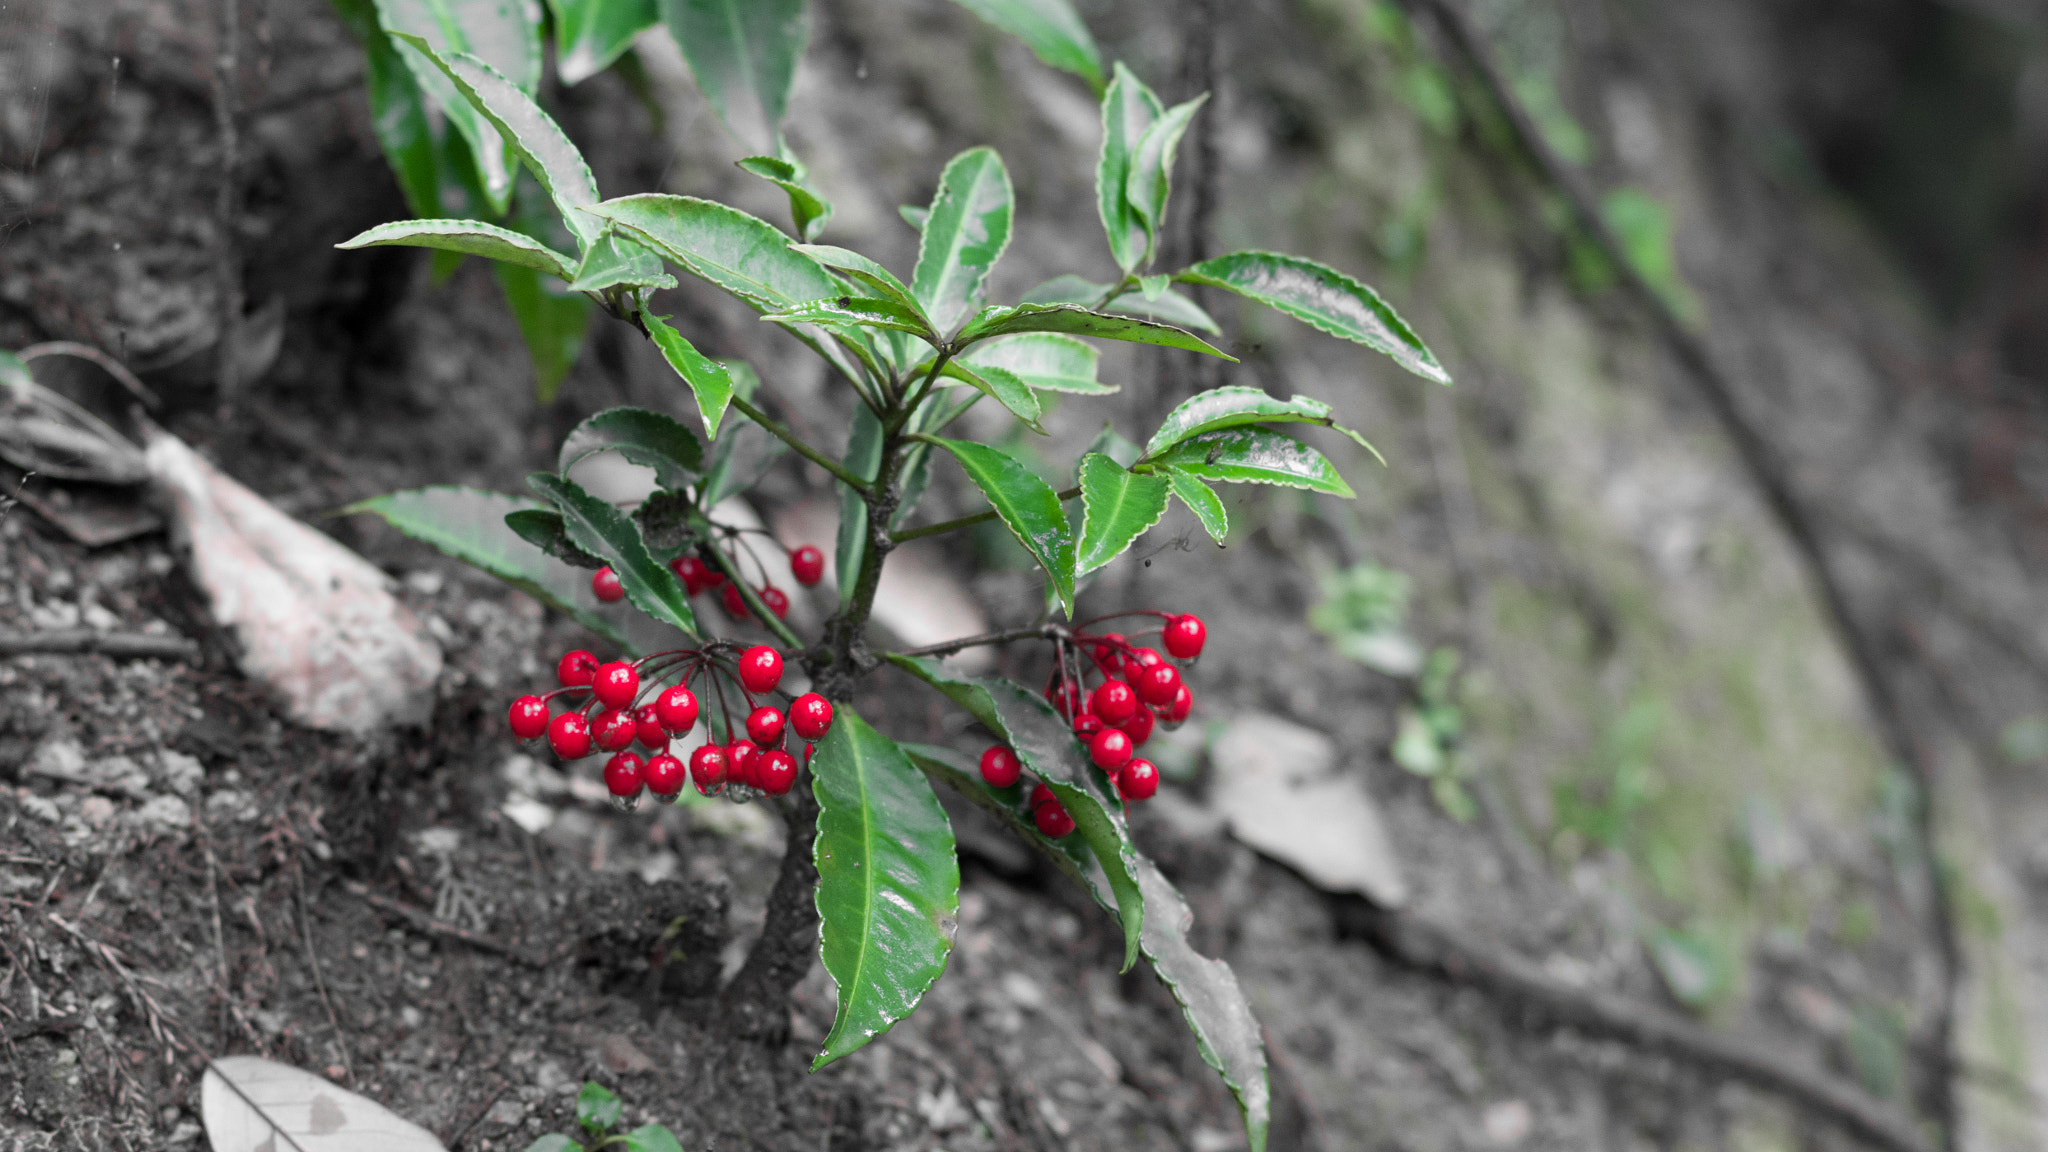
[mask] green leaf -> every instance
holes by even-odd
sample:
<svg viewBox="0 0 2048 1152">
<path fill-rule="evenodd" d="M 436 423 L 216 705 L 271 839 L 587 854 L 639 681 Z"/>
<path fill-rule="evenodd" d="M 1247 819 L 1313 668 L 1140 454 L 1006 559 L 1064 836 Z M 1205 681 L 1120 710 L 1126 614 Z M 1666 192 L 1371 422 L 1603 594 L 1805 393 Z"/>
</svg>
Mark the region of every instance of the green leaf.
<svg viewBox="0 0 2048 1152">
<path fill-rule="evenodd" d="M 34 382 L 27 364 L 12 352 L 0 348 L 0 387 L 25 387 Z"/>
<path fill-rule="evenodd" d="M 581 153 L 553 119 L 529 96 L 530 86 L 522 88 L 485 61 L 464 52 L 437 52 L 424 38 L 395 32 L 393 38 L 412 47 L 431 61 L 510 146 L 548 192 L 564 223 L 585 249 L 596 239 L 602 224 L 581 210 L 599 202 L 596 181 Z"/>
<path fill-rule="evenodd" d="M 525 1152 L 581 1152 L 582 1146 L 566 1135 L 555 1133 L 541 1136 L 526 1147 Z"/>
<path fill-rule="evenodd" d="M 860 494 L 844 483 L 834 483 L 839 492 L 840 512 L 835 557 L 835 565 L 842 607 L 851 604 L 868 547 L 868 508 Z M 864 481 L 873 482 L 879 471 L 884 433 L 880 421 L 865 404 L 855 406 L 848 444 L 842 463 L 847 470 Z"/>
<path fill-rule="evenodd" d="M 1124 552 L 1138 536 L 1158 522 L 1164 514 L 1168 499 L 1169 481 L 1163 477 L 1131 473 L 1104 454 L 1090 453 L 1082 458 L 1079 473 L 1083 504 L 1083 516 L 1077 575 L 1098 569 Z"/>
<path fill-rule="evenodd" d="M 502 214 L 510 202 L 515 174 L 507 154 L 507 141 L 485 115 L 466 98 L 429 55 L 401 37 L 423 41 L 435 54 L 470 53 L 495 69 L 526 94 L 536 90 L 541 74 L 541 50 L 538 22 L 530 19 L 525 5 L 502 0 L 375 0 L 380 26 L 393 36 L 391 44 L 421 90 L 433 98 L 469 146 L 480 186 L 494 213 Z"/>
<path fill-rule="evenodd" d="M 1150 344 L 1205 353 L 1230 361 L 1235 359 L 1182 329 L 1141 319 L 1113 316 L 1069 304 L 1023 304 L 1012 306 L 993 306 L 983 309 L 955 338 L 962 345 L 999 336 L 1023 332 L 1046 331 Z"/>
<path fill-rule="evenodd" d="M 659 255 L 641 243 L 624 235 L 614 226 L 606 224 L 596 239 L 587 246 L 582 262 L 569 286 L 572 292 L 600 292 L 616 286 L 663 289 L 676 287 L 676 280 L 666 272 Z"/>
<path fill-rule="evenodd" d="M 1196 435 L 1225 428 L 1260 423 L 1301 422 L 1332 428 L 1351 438 L 1378 457 L 1379 453 L 1356 432 L 1336 424 L 1329 404 L 1297 394 L 1291 400 L 1281 401 L 1254 387 L 1228 386 L 1205 391 L 1183 402 L 1170 412 L 1145 447 L 1145 457 L 1151 458 Z"/>
<path fill-rule="evenodd" d="M 928 329 L 932 327 L 913 291 L 883 265 L 859 253 L 835 246 L 803 244 L 791 246 L 792 250 L 813 258 L 821 264 L 853 279 L 872 290 L 879 296 L 904 306 L 916 314 Z"/>
<path fill-rule="evenodd" d="M 586 572 L 554 559 L 506 525 L 506 515 L 534 509 L 534 504 L 517 497 L 469 488 L 439 486 L 397 492 L 350 504 L 338 514 L 375 514 L 405 534 L 493 576 L 562 612 L 590 631 L 625 647 L 628 634 L 602 612 Z"/>
<path fill-rule="evenodd" d="M 913 292 L 938 331 L 950 332 L 985 301 L 987 276 L 1009 243 L 1014 212 L 1014 196 L 1008 174 L 997 152 L 980 146 L 959 154 L 945 167 L 921 232 L 919 255 L 911 282 Z"/>
<path fill-rule="evenodd" d="M 838 987 L 837 1016 L 811 1071 L 854 1051 L 910 1013 L 943 971 L 952 947 L 958 912 L 959 870 L 951 824 L 928 783 L 895 743 L 878 733 L 844 703 L 810 763 L 813 792 L 820 805 L 814 854 L 818 878 L 816 901 L 820 922 L 820 958 Z"/>
<path fill-rule="evenodd" d="M 1070 337 L 1053 333 L 1027 333 L 1020 335 L 980 342 L 969 347 L 955 362 L 964 362 L 973 366 L 999 368 L 1012 373 L 1032 388 L 1082 394 L 1108 394 L 1117 391 L 1117 386 L 1100 383 L 1096 378 L 1100 352 L 1092 346 Z"/>
<path fill-rule="evenodd" d="M 661 0 L 662 15 L 689 65 L 699 89 L 736 138 L 759 154 L 775 152 L 798 61 L 804 51 L 809 32 L 805 0 Z"/>
<path fill-rule="evenodd" d="M 912 205 L 900 205 L 897 210 L 900 217 L 915 230 L 922 232 L 928 215 L 928 209 L 922 206 Z"/>
<path fill-rule="evenodd" d="M 1142 316 L 1181 327 L 1221 335 L 1221 329 L 1211 317 L 1189 298 L 1168 290 L 1153 297 L 1124 294 L 1113 299 L 1104 310 Z M 1091 308 L 1108 293 L 1112 285 L 1092 282 L 1075 275 L 1063 275 L 1043 283 L 1024 294 L 1022 303 L 1071 303 Z"/>
<path fill-rule="evenodd" d="M 522 539 L 572 567 L 593 570 L 604 566 L 602 559 L 585 552 L 569 538 L 565 522 L 559 512 L 546 508 L 526 508 L 506 513 L 504 523 Z"/>
<path fill-rule="evenodd" d="M 624 1145 L 628 1152 L 685 1152 L 678 1140 L 668 1128 L 659 1124 L 648 1124 L 624 1134 Z"/>
<path fill-rule="evenodd" d="M 783 310 L 763 315 L 764 321 L 897 330 L 917 335 L 936 345 L 941 341 L 915 310 L 893 300 L 842 295 L 823 299 L 801 302 Z"/>
<path fill-rule="evenodd" d="M 985 21 L 1018 38 L 1045 64 L 1081 76 L 1099 97 L 1105 84 L 1099 50 L 1088 29 L 1067 0 L 957 0 Z"/>
<path fill-rule="evenodd" d="M 441 202 L 440 146 L 425 111 L 424 95 L 379 24 L 373 0 L 333 0 L 333 7 L 364 45 L 366 56 L 365 82 L 373 129 L 389 165 L 414 216 L 428 218 L 448 214 Z"/>
<path fill-rule="evenodd" d="M 573 86 L 604 70 L 629 48 L 638 33 L 659 22 L 660 16 L 655 0 L 547 0 L 555 18 L 558 74 L 565 85 Z"/>
<path fill-rule="evenodd" d="M 1312 448 L 1288 436 L 1257 427 L 1239 427 L 1204 433 L 1184 441 L 1160 456 L 1145 462 L 1140 467 L 1176 469 L 1210 481 L 1263 483 L 1310 489 L 1350 498 L 1355 494 L 1328 460 Z"/>
<path fill-rule="evenodd" d="M 1064 611 L 1072 616 L 1075 546 L 1072 529 L 1056 491 L 1021 461 L 995 448 L 972 442 L 932 437 L 930 442 L 949 451 L 988 500 L 1008 529 L 1044 569 Z"/>
<path fill-rule="evenodd" d="M 1136 462 L 1141 454 L 1140 449 L 1115 431 L 1113 424 L 1106 422 L 1103 427 L 1082 454 L 1097 453 L 1107 456 L 1119 465 L 1128 468 Z M 1077 461 L 1076 475 L 1077 483 L 1079 474 Z"/>
<path fill-rule="evenodd" d="M 1194 115 L 1208 99 L 1208 93 L 1168 110 L 1147 128 L 1131 150 L 1125 192 L 1129 206 L 1146 232 L 1146 249 L 1141 263 L 1149 263 L 1157 251 L 1158 239 L 1164 229 L 1171 182 L 1171 173 L 1179 144 Z M 1156 297 L 1160 292 L 1147 284 L 1146 297 Z"/>
<path fill-rule="evenodd" d="M 590 210 L 595 215 L 614 220 L 693 274 L 747 301 L 759 311 L 769 312 L 840 294 L 830 274 L 812 258 L 792 249 L 787 236 L 763 220 L 727 206 L 696 198 L 659 194 L 641 194 L 607 201 Z"/>
<path fill-rule="evenodd" d="M 695 480 L 703 465 L 701 443 L 688 428 L 665 414 L 641 408 L 622 406 L 604 410 L 582 421 L 565 440 L 559 452 L 557 470 L 566 475 L 576 463 L 597 452 L 613 450 L 632 463 L 654 468 L 661 487 L 675 489 Z"/>
<path fill-rule="evenodd" d="M 536 395 L 542 404 L 551 402 L 579 354 L 591 309 L 588 299 L 579 294 L 566 294 L 531 268 L 497 261 L 492 267 L 527 346 L 535 373 Z"/>
<path fill-rule="evenodd" d="M 530 474 L 527 484 L 555 506 L 563 515 L 572 540 L 583 550 L 605 559 L 619 577 L 629 601 L 647 615 L 696 637 L 698 631 L 688 599 L 676 575 L 649 552 L 636 522 L 609 503 L 592 496 L 573 481 L 549 472 Z"/>
<path fill-rule="evenodd" d="M 642 318 L 652 339 L 672 368 L 691 387 L 709 439 L 715 438 L 734 391 L 732 376 L 725 365 L 704 356 L 663 318 L 644 312 Z"/>
<path fill-rule="evenodd" d="M 886 659 L 935 688 L 969 712 L 1015 751 L 1024 766 L 1046 783 L 1074 819 L 1078 830 L 1104 872 L 1126 940 L 1125 970 L 1136 961 L 1141 931 L 1149 919 L 1135 869 L 1140 858 L 1131 842 L 1120 804 L 1101 772 L 1093 767 L 1069 727 L 1043 699 L 1009 680 L 955 674 L 938 660 L 890 653 Z"/>
<path fill-rule="evenodd" d="M 1172 467 L 1161 468 L 1170 483 L 1172 492 L 1197 518 L 1214 541 L 1220 546 L 1226 543 L 1228 532 L 1228 517 L 1222 501 L 1210 487 L 1183 469 Z"/>
<path fill-rule="evenodd" d="M 735 164 L 743 170 L 768 180 L 782 189 L 788 197 L 792 220 L 798 237 L 808 243 L 819 235 L 833 214 L 833 207 L 808 186 L 797 166 L 785 160 L 767 156 L 755 156 L 741 159 Z"/>
<path fill-rule="evenodd" d="M 566 281 L 576 277 L 576 261 L 533 238 L 505 228 L 475 220 L 426 219 L 391 222 L 368 229 L 335 247 L 348 250 L 377 246 L 415 246 L 476 255 L 542 272 Z"/>
<path fill-rule="evenodd" d="M 1132 208 L 1127 191 L 1134 153 L 1146 131 L 1164 114 L 1159 99 L 1119 61 L 1114 67 L 1114 76 L 1103 96 L 1101 108 L 1104 136 L 1098 159 L 1096 183 L 1098 210 L 1113 257 L 1122 271 L 1129 272 L 1143 260 L 1148 246 L 1148 232 L 1140 215 Z"/>
<path fill-rule="evenodd" d="M 1412 330 L 1371 288 L 1328 266 L 1300 257 L 1261 251 L 1243 251 L 1204 261 L 1176 274 L 1178 281 L 1222 288 L 1286 312 L 1324 332 L 1369 346 L 1386 354 L 1411 373 L 1448 385 L 1451 379 Z"/>
<path fill-rule="evenodd" d="M 622 1102 L 618 1096 L 594 1081 L 586 1081 L 579 1092 L 576 1103 L 576 1118 L 584 1129 L 594 1135 L 601 1134 L 619 1121 L 622 1110 Z"/>
<path fill-rule="evenodd" d="M 992 365 L 964 363 L 958 360 L 950 360 L 942 370 L 942 376 L 962 381 L 996 400 L 1036 432 L 1046 434 L 1039 421 L 1041 409 L 1037 398 L 1026 381 L 1005 369 Z"/>
</svg>

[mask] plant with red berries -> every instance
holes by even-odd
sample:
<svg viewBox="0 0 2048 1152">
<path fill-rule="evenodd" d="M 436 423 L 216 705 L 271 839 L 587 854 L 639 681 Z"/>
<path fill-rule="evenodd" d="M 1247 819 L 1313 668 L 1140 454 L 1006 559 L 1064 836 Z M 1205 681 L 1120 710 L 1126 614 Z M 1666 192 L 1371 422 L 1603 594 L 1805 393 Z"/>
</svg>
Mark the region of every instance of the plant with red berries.
<svg viewBox="0 0 2048 1152">
<path fill-rule="evenodd" d="M 1105 394 L 1093 340 L 1120 340 L 1232 359 L 1197 334 L 1220 329 L 1176 284 L 1230 292 L 1378 350 L 1425 378 L 1446 379 L 1428 350 L 1372 290 L 1331 268 L 1296 256 L 1243 251 L 1155 274 L 1175 148 L 1202 100 L 1168 108 L 1121 65 L 1103 87 L 1097 202 L 1117 274 L 1106 284 L 1064 275 L 1005 305 L 988 302 L 990 274 L 1013 233 L 1014 197 L 1004 162 L 989 148 L 968 149 L 945 166 L 928 209 L 915 213 L 919 256 L 907 279 L 860 253 L 812 242 L 830 211 L 790 158 L 755 157 L 741 165 L 789 191 L 796 236 L 728 206 L 668 194 L 602 199 L 573 145 L 526 91 L 475 57 L 393 30 L 408 59 L 462 98 L 462 124 L 489 126 L 538 177 L 577 253 L 469 220 L 387 224 L 344 245 L 411 244 L 485 255 L 558 277 L 651 340 L 690 391 L 706 439 L 669 413 L 615 407 L 584 420 L 529 485 L 537 501 L 450 488 L 398 493 L 357 505 L 564 610 L 620 654 L 606 661 L 580 649 L 559 659 L 555 688 L 511 703 L 511 731 L 571 761 L 591 757 L 623 808 L 644 792 L 672 801 L 685 786 L 743 801 L 766 797 L 789 822 L 788 850 L 765 928 L 734 995 L 780 998 L 803 967 L 790 953 L 815 925 L 824 967 L 838 985 L 838 1012 L 817 1063 L 850 1053 L 912 1010 L 946 965 L 960 882 L 951 826 L 930 785 L 940 780 L 991 811 L 1090 892 L 1122 927 L 1126 967 L 1143 954 L 1187 1007 L 1189 1021 L 1242 1104 L 1254 1147 L 1263 1142 L 1266 1108 L 1260 1033 L 1228 968 L 1187 947 L 1185 903 L 1132 841 L 1126 814 L 1161 785 L 1146 743 L 1189 717 L 1196 698 L 1186 678 L 1208 635 L 1195 615 L 1129 611 L 1068 624 L 1089 575 L 1118 559 L 1178 501 L 1220 545 L 1229 527 L 1215 484 L 1259 483 L 1348 497 L 1352 492 L 1328 457 L 1278 426 L 1329 429 L 1363 444 L 1321 401 L 1237 384 L 1204 391 L 1175 406 L 1140 445 L 1106 430 L 1073 465 L 1073 486 L 1060 490 L 1013 453 L 952 431 L 967 410 L 990 399 L 1033 433 L 1061 393 Z M 872 653 L 866 631 L 884 565 L 898 544 L 993 521 L 1009 531 L 1046 576 L 1046 611 L 1021 627 L 906 652 Z M 851 413 L 844 447 L 815 445 L 774 414 L 779 403 L 742 363 L 711 359 L 650 306 L 655 291 L 675 283 L 663 263 L 736 296 L 823 358 L 839 378 L 830 402 Z M 837 481 L 841 515 L 828 593 L 824 551 L 721 518 L 724 502 L 751 489 L 787 448 Z M 994 738 L 978 758 L 884 736 L 853 706 L 861 681 L 885 660 L 968 710 Z M 943 658 L 973 645 L 1044 643 L 1049 666 L 1043 689 L 960 672 Z M 573 478 L 579 462 L 605 451 L 652 470 L 654 491 L 624 507 L 599 498 Z M 956 471 L 989 507 L 957 519 L 915 524 L 919 497 Z M 782 569 L 827 619 L 810 635 L 799 635 Z M 1119 634 L 1100 625 L 1135 618 L 1146 627 Z M 710 593 L 723 613 L 698 611 Z"/>
</svg>

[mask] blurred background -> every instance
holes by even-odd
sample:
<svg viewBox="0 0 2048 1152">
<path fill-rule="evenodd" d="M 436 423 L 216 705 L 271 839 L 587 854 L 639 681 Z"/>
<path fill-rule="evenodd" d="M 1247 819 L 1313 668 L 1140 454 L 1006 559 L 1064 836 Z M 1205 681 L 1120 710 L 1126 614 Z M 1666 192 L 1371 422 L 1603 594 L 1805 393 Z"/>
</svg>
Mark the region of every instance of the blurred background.
<svg viewBox="0 0 2048 1152">
<path fill-rule="evenodd" d="M 1222 382 L 1327 398 L 1387 459 L 1327 440 L 1359 499 L 1237 488 L 1221 552 L 1178 509 L 1093 587 L 1083 607 L 1162 606 L 1209 620 L 1200 712 L 1164 755 L 1177 797 L 1138 823 L 1195 905 L 1201 946 L 1237 967 L 1275 1051 L 1276 1148 L 1837 1148 L 1885 1145 L 1761 1078 L 1605 1027 L 1399 946 L 1393 914 L 1508 951 L 1560 995 L 1597 990 L 1827 1071 L 1939 1148 L 2048 1147 L 2048 7 L 2028 0 L 1245 0 L 1076 0 L 1096 40 L 1172 102 L 1214 91 L 1177 167 L 1171 262 L 1250 247 L 1310 254 L 1378 287 L 1455 377 L 1444 389 L 1284 319 L 1207 298 L 1241 362 L 1210 366 L 1117 345 L 1102 362 L 1119 395 L 1056 410 L 1042 441 L 981 410 L 973 434 L 1065 462 L 1109 422 L 1136 439 L 1180 398 Z M 321 0 L 241 0 L 231 84 L 216 75 L 218 8 L 195 0 L 8 0 L 0 5 L 0 347 L 79 340 L 121 358 L 164 399 L 156 418 L 278 506 L 302 518 L 395 488 L 453 482 L 512 491 L 581 417 L 616 402 L 681 409 L 673 377 L 645 343 L 602 315 L 564 337 L 566 377 L 548 404 L 497 281 L 474 260 L 441 282 L 415 250 L 335 251 L 335 242 L 410 211 L 376 144 L 356 36 Z M 907 270 L 917 246 L 896 205 L 925 203 L 947 157 L 986 142 L 1016 180 L 1020 219 L 995 300 L 1069 270 L 1109 278 L 1091 195 L 1099 122 L 1089 89 L 947 0 L 817 0 L 786 132 L 837 211 L 823 237 Z M 1029 974 L 959 961 L 925 1014 L 849 1063 L 871 1147 L 1240 1147 L 1233 1112 L 1156 996 L 1121 986 L 1098 946 L 1067 941 Z M 731 166 L 745 153 L 698 96 L 672 44 L 648 40 L 620 66 L 542 97 L 588 154 L 607 196 L 659 189 L 723 200 L 780 221 L 781 194 Z M 908 553 L 895 637 L 1028 621 L 1040 597 L 1026 560 L 996 531 Z M 661 300 L 700 347 L 752 361 L 792 422 L 836 451 L 853 400 L 791 341 L 691 283 Z M 81 596 L 53 567 L 141 598 L 150 567 L 102 568 L 149 537 L 92 550 L 43 513 L 17 508 L 0 539 L 11 621 Z M 972 897 L 992 921 L 1082 924 L 1001 846 L 964 836 Z M 480 723 L 413 764 L 419 779 L 482 779 L 433 793 L 456 824 L 500 803 L 497 737 Z M 783 465 L 756 508 L 791 543 L 830 543 L 835 497 L 823 472 Z M 921 1056 L 1035 1072 L 1036 1127 L 987 1115 Z M 488 584 L 413 582 L 466 638 L 516 617 L 531 651 L 544 627 Z M 426 549 L 359 517 L 320 525 L 396 573 L 445 569 Z M 68 704 L 14 717 L 20 764 L 62 714 L 84 725 L 95 685 L 68 680 Z M 379 1091 L 418 1103 L 449 1095 L 453 1066 L 421 1059 Z M 445 697 L 487 714 L 517 677 L 477 668 Z M 926 520 L 973 511 L 968 494 L 935 484 Z M 548 843 L 580 861 L 598 834 L 586 823 Z M 663 848 L 620 840 L 608 850 L 614 871 Z M 686 1085 L 648 1082 L 643 1096 L 691 1107 Z M 532 1040 L 567 1067 L 590 1043 Z M 467 1138 L 512 1140 L 517 1110 Z M 1159 1027 L 1105 1038 L 1117 1011 Z M 244 750 L 239 771 L 284 770 Z M 234 723 L 275 724 L 253 703 Z"/>
</svg>

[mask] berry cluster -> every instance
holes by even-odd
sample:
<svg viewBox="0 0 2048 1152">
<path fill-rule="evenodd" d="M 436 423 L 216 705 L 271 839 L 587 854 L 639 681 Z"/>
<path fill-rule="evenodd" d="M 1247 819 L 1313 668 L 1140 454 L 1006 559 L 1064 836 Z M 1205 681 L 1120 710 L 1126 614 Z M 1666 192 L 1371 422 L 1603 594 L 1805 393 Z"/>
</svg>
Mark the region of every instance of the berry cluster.
<svg viewBox="0 0 2048 1152">
<path fill-rule="evenodd" d="M 735 798 L 786 794 L 795 783 L 800 764 L 783 746 L 789 730 L 805 743 L 804 762 L 808 763 L 812 744 L 828 732 L 834 715 L 831 703 L 815 692 L 798 696 L 785 711 L 755 699 L 775 691 L 783 674 L 783 657 L 773 648 L 716 641 L 705 649 L 672 650 L 631 661 L 599 662 L 593 654 L 579 649 L 563 655 L 556 668 L 559 687 L 542 695 L 523 695 L 510 706 L 509 721 L 514 735 L 525 742 L 544 738 L 558 757 L 574 761 L 599 750 L 612 753 L 602 772 L 616 807 L 631 811 L 643 789 L 665 803 L 674 803 L 687 781 L 708 797 L 736 788 Z M 690 686 L 702 678 L 711 683 L 728 743 L 707 742 L 692 752 L 687 766 L 669 752 L 671 740 L 691 733 L 700 717 L 700 701 Z M 747 709 L 743 724 L 735 724 L 727 708 L 725 682 L 730 680 Z M 568 710 L 551 712 L 552 699 L 587 694 L 587 698 Z M 636 742 L 653 755 L 645 758 L 630 750 Z"/>
<path fill-rule="evenodd" d="M 1087 750 L 1091 762 L 1106 775 L 1126 802 L 1144 801 L 1156 794 L 1161 777 L 1154 763 L 1135 755 L 1157 727 L 1177 728 L 1191 713 L 1194 698 L 1174 660 L 1191 665 L 1206 643 L 1206 627 L 1192 614 L 1147 613 L 1164 619 L 1161 637 L 1167 656 L 1152 647 L 1137 647 L 1122 633 L 1093 635 L 1078 630 L 1055 639 L 1056 662 L 1044 693 Z M 1029 806 L 1038 831 L 1051 838 L 1063 837 L 1075 828 L 1072 818 L 1045 784 L 1039 781 L 1030 793 Z M 991 787 L 1006 788 L 1018 782 L 1023 768 L 1012 749 L 1000 745 L 988 748 L 979 760 L 982 777 Z M 1101 681 L 1089 690 L 1084 655 Z"/>
<path fill-rule="evenodd" d="M 720 567 L 707 563 L 695 553 L 686 553 L 670 562 L 670 567 L 690 597 L 719 588 L 720 601 L 729 617 L 739 621 L 750 619 L 751 613 L 740 590 Z M 788 552 L 791 574 L 800 586 L 809 587 L 819 584 L 824 572 L 824 556 L 820 549 L 812 545 L 804 545 Z M 616 603 L 626 595 L 621 580 L 611 567 L 605 566 L 593 574 L 591 584 L 594 595 L 603 603 Z M 769 580 L 763 567 L 763 582 L 756 591 L 762 603 L 780 619 L 786 619 L 790 604 L 788 594 Z M 749 549 L 746 555 L 762 568 Z"/>
</svg>

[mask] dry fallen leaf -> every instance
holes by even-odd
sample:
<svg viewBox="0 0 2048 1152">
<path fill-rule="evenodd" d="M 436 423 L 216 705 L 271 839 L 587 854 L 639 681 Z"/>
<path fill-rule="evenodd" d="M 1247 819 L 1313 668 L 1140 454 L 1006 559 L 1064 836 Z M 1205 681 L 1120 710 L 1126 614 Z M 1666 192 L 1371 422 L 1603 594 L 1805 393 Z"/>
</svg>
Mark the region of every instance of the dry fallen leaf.
<svg viewBox="0 0 2048 1152">
<path fill-rule="evenodd" d="M 445 1152 L 444 1145 L 427 1130 L 400 1117 L 375 1102 L 297 1068 L 257 1057 L 235 1056 L 212 1060 L 203 1079 L 201 1097 L 202 1120 L 213 1152 L 439 1152 Z"/>
</svg>

